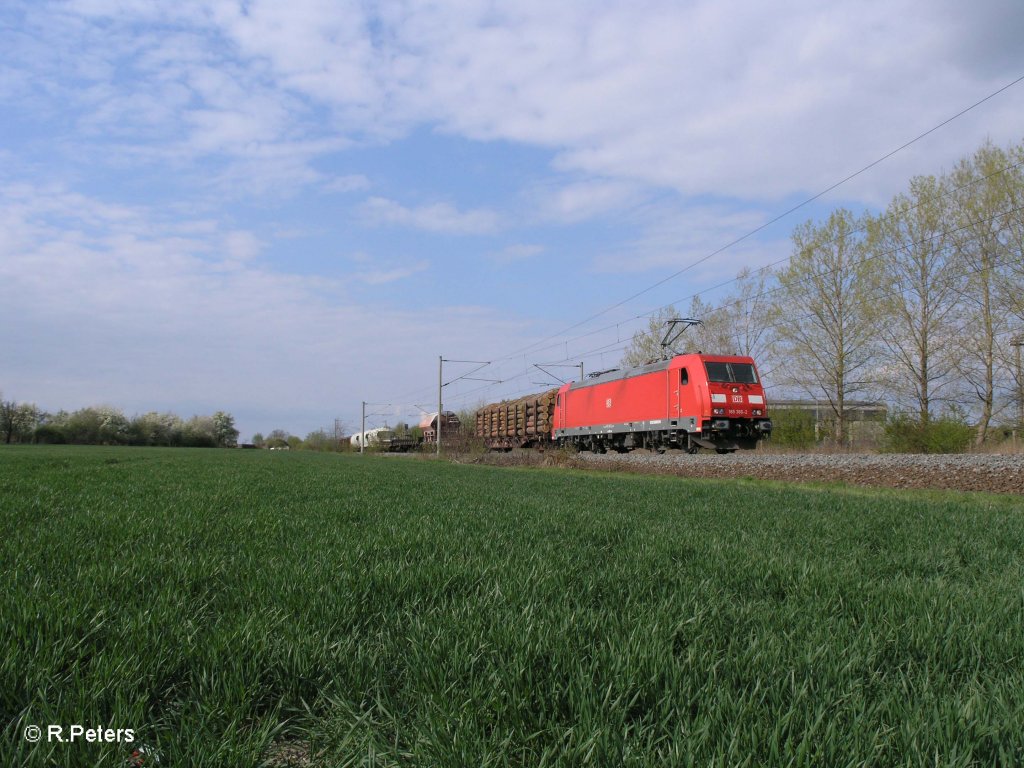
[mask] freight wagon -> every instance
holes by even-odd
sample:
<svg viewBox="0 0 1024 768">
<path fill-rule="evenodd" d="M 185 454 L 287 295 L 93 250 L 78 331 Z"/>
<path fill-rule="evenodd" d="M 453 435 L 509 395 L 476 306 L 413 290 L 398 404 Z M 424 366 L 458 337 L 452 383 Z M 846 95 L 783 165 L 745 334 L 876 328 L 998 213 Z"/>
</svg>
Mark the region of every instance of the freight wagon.
<svg viewBox="0 0 1024 768">
<path fill-rule="evenodd" d="M 645 448 L 661 452 L 672 447 L 694 452 L 703 447 L 723 453 L 756 447 L 758 441 L 769 436 L 772 429 L 765 394 L 754 362 L 750 357 L 695 354 L 682 355 L 641 367 L 609 371 L 582 381 L 568 383 L 556 390 L 482 408 L 477 414 L 477 432 L 491 448 L 507 449 L 519 446 L 569 446 L 601 453 Z"/>
<path fill-rule="evenodd" d="M 420 441 L 405 432 L 399 433 L 387 427 L 370 429 L 362 433 L 357 433 L 350 438 L 351 445 L 357 449 L 372 447 L 388 452 L 407 452 L 418 447 Z"/>
<path fill-rule="evenodd" d="M 485 444 L 493 450 L 510 450 L 515 447 L 542 447 L 551 444 L 554 412 L 558 389 L 552 389 L 546 392 L 526 396 L 517 400 L 502 402 L 485 406 L 476 412 L 475 435 L 484 439 Z"/>
</svg>

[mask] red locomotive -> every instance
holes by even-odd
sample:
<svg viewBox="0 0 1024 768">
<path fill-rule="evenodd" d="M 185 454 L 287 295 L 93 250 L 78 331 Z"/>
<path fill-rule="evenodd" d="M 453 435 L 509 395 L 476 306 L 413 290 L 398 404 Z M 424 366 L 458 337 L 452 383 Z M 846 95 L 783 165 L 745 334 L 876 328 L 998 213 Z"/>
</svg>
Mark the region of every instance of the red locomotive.
<svg viewBox="0 0 1024 768">
<path fill-rule="evenodd" d="M 637 368 L 618 369 L 593 375 L 584 381 L 566 383 L 558 391 L 484 407 L 477 413 L 477 432 L 491 448 L 542 446 L 552 443 L 600 453 L 645 448 L 661 452 L 668 448 L 685 449 L 692 453 L 703 447 L 725 453 L 756 447 L 758 441 L 769 436 L 772 429 L 763 388 L 752 357 L 684 354 Z"/>
<path fill-rule="evenodd" d="M 661 451 L 671 447 L 695 451 L 702 447 L 725 453 L 755 447 L 758 440 L 769 436 L 772 428 L 764 392 L 753 359 L 749 357 L 697 354 L 681 355 L 642 367 L 609 371 L 585 381 L 565 384 L 558 390 L 553 421 L 552 438 L 558 445 L 570 445 L 599 452 L 610 449 L 622 451 L 640 447 Z"/>
</svg>

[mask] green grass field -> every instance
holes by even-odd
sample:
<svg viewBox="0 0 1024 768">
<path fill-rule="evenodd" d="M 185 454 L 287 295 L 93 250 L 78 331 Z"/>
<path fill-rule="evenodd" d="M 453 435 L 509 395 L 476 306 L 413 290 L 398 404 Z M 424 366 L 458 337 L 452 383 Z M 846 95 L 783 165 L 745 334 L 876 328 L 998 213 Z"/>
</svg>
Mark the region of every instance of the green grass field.
<svg viewBox="0 0 1024 768">
<path fill-rule="evenodd" d="M 467 466 L 407 459 L 251 451 L 25 447 L 0 450 L 0 701 L 5 726 L 0 766 L 123 766 L 139 742 L 157 751 L 162 766 L 244 767 L 288 764 L 321 766 L 1018 765 L 1024 757 L 1024 506 L 1015 498 L 871 491 Z M 134 744 L 30 743 L 22 735 L 29 725 L 134 728 Z"/>
</svg>

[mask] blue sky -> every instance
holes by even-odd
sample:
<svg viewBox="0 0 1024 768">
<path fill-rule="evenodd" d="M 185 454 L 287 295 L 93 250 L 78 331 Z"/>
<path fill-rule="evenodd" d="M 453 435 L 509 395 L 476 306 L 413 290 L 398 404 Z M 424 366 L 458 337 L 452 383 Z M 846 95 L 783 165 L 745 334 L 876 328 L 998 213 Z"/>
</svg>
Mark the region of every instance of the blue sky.
<svg viewBox="0 0 1024 768">
<path fill-rule="evenodd" d="M 584 360 L 588 369 L 611 367 L 647 310 L 707 290 L 746 266 L 756 267 L 787 256 L 792 227 L 842 204 L 859 211 L 883 205 L 914 175 L 939 172 L 989 139 L 1000 145 L 1023 140 L 1024 86 L 1016 86 L 784 221 L 587 324 L 560 332 L 673 274 L 1024 74 L 1024 9 L 1017 0 L 812 2 L 471 2 L 371 2 L 231 0 L 7 0 L 0 13 L 0 392 L 51 410 L 109 403 L 127 412 L 234 413 L 244 438 L 279 427 L 301 435 L 339 418 L 355 428 L 363 399 L 375 403 L 372 422 L 393 421 L 436 403 L 437 357 L 497 361 L 478 376 L 505 380 L 502 384 L 460 381 L 446 387 L 446 404 L 458 408 L 538 389 L 531 363 Z M 446 379 L 469 370 L 453 363 Z"/>
</svg>

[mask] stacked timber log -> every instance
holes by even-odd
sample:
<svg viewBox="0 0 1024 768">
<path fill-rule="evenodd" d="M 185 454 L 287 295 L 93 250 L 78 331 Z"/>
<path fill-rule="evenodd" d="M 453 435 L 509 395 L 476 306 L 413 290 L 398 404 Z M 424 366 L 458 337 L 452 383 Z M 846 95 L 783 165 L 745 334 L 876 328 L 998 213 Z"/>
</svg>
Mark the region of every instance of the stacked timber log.
<svg viewBox="0 0 1024 768">
<path fill-rule="evenodd" d="M 545 392 L 526 396 L 518 399 L 487 405 L 478 410 L 476 416 L 476 435 L 487 440 L 496 440 L 504 442 L 526 444 L 549 437 L 551 432 L 557 393 L 557 388 Z"/>
</svg>

